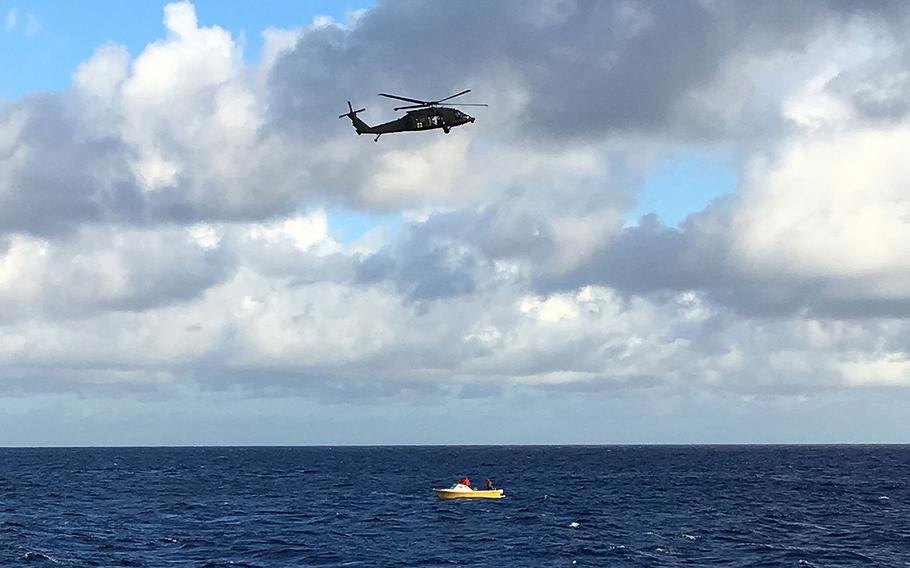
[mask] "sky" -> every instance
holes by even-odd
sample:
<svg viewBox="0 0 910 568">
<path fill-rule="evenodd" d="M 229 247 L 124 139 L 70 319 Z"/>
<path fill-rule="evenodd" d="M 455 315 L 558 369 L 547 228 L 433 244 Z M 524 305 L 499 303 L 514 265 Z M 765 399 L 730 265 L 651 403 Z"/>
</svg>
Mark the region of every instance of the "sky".
<svg viewBox="0 0 910 568">
<path fill-rule="evenodd" d="M 906 150 L 910 142 L 909 6 L 902 2 L 535 1 L 476 3 L 424 2 L 64 2 L 0 0 L 0 332 L 0 446 L 90 445 L 908 443 L 910 435 L 910 204 Z M 477 121 L 451 130 L 359 137 L 342 114 L 351 100 L 370 125 L 398 117 L 380 91 L 429 100 L 466 89 Z"/>
</svg>

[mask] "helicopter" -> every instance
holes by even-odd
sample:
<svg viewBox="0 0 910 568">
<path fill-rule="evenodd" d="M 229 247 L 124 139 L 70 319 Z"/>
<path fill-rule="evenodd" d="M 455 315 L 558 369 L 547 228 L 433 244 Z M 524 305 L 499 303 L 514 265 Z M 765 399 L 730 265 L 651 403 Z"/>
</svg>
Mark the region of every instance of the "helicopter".
<svg viewBox="0 0 910 568">
<path fill-rule="evenodd" d="M 404 116 L 395 120 L 374 126 L 370 126 L 357 117 L 357 114 L 366 110 L 365 108 L 354 110 L 352 104 L 348 100 L 349 112 L 338 116 L 350 118 L 357 134 L 376 134 L 374 142 L 378 140 L 382 134 L 398 132 L 430 130 L 442 128 L 444 133 L 448 134 L 451 128 L 476 121 L 470 116 L 454 107 L 459 106 L 480 106 L 485 107 L 489 105 L 476 103 L 444 103 L 472 91 L 468 89 L 445 98 L 433 101 L 425 101 L 383 93 L 378 96 L 405 101 L 413 104 L 393 108 L 396 111 L 410 109 Z"/>
</svg>

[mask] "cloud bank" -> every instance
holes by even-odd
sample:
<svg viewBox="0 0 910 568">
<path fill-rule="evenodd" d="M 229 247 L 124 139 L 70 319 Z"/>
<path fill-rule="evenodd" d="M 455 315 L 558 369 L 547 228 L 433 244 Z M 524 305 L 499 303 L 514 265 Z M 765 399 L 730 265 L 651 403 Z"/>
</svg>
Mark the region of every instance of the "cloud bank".
<svg viewBox="0 0 910 568">
<path fill-rule="evenodd" d="M 239 41 L 223 28 L 200 24 L 191 3 L 167 4 L 161 37 L 136 55 L 115 44 L 103 45 L 75 71 L 68 91 L 28 95 L 0 106 L 0 384 L 9 392 L 179 393 L 182 387 L 380 398 L 408 391 L 494 397 L 513 384 L 565 391 L 707 394 L 734 397 L 810 397 L 817 393 L 910 385 L 910 200 L 907 196 L 908 95 L 905 3 L 771 3 L 543 1 L 529 4 L 380 3 L 341 22 L 323 18 L 296 30 L 266 30 L 261 61 L 245 64 Z M 651 167 L 678 149 L 735 152 L 739 187 L 673 227 L 654 215 L 628 221 Z M 389 136 L 376 145 L 336 118 L 349 100 L 369 108 L 362 118 L 375 123 L 393 118 L 372 96 L 379 91 L 418 97 L 444 96 L 467 87 L 490 108 L 477 110 L 478 121 L 447 135 Z M 400 231 L 375 230 L 349 242 L 340 236 L 336 211 L 399 217 Z"/>
</svg>

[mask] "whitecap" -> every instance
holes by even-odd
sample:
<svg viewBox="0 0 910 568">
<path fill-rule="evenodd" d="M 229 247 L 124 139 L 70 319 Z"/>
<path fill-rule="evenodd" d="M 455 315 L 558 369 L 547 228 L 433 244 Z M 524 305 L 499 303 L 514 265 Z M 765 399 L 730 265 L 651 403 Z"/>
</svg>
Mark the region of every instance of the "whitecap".
<svg viewBox="0 0 910 568">
<path fill-rule="evenodd" d="M 569 524 L 569 527 L 573 528 L 577 528 L 581 525 L 578 522 L 574 521 Z"/>
<path fill-rule="evenodd" d="M 48 561 L 54 564 L 59 564 L 60 562 L 56 559 L 46 554 L 40 552 L 34 551 L 26 551 L 23 559 L 29 562 L 32 562 L 36 560 L 43 560 Z"/>
</svg>

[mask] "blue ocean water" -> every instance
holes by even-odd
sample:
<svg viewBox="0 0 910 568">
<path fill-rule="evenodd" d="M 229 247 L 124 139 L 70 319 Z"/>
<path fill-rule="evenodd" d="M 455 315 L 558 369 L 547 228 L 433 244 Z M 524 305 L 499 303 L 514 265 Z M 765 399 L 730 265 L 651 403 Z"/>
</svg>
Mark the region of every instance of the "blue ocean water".
<svg viewBox="0 0 910 568">
<path fill-rule="evenodd" d="M 0 566 L 510 566 L 910 566 L 910 446 L 749 446 L 621 447 L 357 447 L 0 449 Z M 431 491 L 465 474 L 480 482 L 490 476 L 508 497 L 499 501 L 438 501 Z"/>
</svg>

